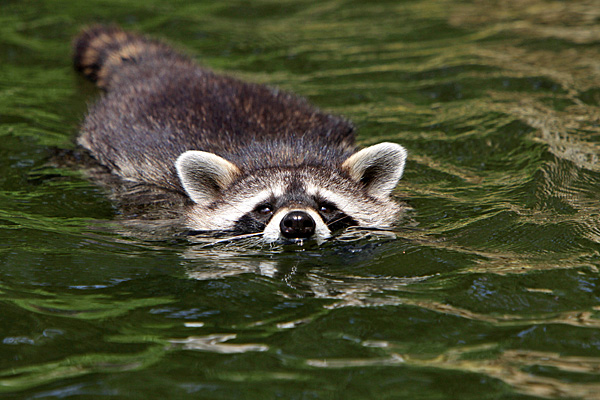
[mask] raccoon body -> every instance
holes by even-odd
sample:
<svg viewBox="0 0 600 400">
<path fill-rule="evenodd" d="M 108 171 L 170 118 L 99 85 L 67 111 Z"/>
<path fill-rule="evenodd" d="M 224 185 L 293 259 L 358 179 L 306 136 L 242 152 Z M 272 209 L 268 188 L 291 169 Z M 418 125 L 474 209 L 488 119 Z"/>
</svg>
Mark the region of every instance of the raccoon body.
<svg viewBox="0 0 600 400">
<path fill-rule="evenodd" d="M 226 232 L 232 234 L 261 233 L 266 242 L 313 239 L 320 242 L 330 237 L 333 232 L 353 225 L 388 229 L 396 221 L 401 207 L 389 197 L 403 173 L 406 151 L 399 144 L 383 143 L 357 151 L 354 141 L 354 128 L 347 120 L 322 112 L 302 98 L 262 85 L 249 83 L 205 69 L 164 43 L 114 27 L 96 26 L 83 31 L 74 41 L 74 66 L 106 92 L 87 114 L 78 141 L 98 162 L 125 181 L 158 187 L 187 196 L 189 203 L 184 214 L 185 224 L 191 231 Z"/>
</svg>

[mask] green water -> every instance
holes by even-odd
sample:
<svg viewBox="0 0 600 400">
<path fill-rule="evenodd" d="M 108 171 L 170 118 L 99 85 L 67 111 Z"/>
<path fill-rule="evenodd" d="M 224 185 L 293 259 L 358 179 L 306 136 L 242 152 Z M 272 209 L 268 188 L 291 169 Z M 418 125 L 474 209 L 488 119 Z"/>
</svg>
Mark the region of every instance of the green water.
<svg viewBox="0 0 600 400">
<path fill-rule="evenodd" d="M 569 398 L 600 399 L 600 22 L 598 1 L 318 1 L 231 1 L 223 2 L 91 0 L 87 1 L 3 1 L 0 5 L 0 393 L 2 399 L 76 398 L 337 399 L 508 399 Z M 199 248 L 181 240 L 141 238 L 123 233 L 113 224 L 119 213 L 103 191 L 74 170 L 50 166 L 56 149 L 71 148 L 87 106 L 99 93 L 71 70 L 70 40 L 83 25 L 95 22 L 112 22 L 169 40 L 212 68 L 303 94 L 324 109 L 350 117 L 358 127 L 362 146 L 388 140 L 404 144 L 411 154 L 397 196 L 408 203 L 417 229 L 402 231 L 397 240 L 383 238 L 280 253 L 251 249 Z"/>
</svg>

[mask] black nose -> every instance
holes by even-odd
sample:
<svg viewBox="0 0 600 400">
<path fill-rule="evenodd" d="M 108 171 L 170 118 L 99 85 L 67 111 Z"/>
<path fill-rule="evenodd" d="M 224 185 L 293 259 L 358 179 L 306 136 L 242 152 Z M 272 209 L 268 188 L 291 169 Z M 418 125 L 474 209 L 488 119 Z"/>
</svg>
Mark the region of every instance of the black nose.
<svg viewBox="0 0 600 400">
<path fill-rule="evenodd" d="M 280 223 L 280 229 L 283 236 L 287 238 L 308 238 L 314 234 L 316 225 L 312 217 L 307 213 L 303 211 L 292 211 L 283 218 Z"/>
</svg>

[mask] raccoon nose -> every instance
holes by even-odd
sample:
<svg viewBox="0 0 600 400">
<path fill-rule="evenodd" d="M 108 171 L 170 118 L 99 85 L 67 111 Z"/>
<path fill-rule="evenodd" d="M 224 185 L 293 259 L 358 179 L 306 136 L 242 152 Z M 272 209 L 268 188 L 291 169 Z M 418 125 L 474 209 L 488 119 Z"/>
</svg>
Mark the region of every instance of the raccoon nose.
<svg viewBox="0 0 600 400">
<path fill-rule="evenodd" d="M 283 218 L 280 223 L 280 229 L 283 236 L 287 238 L 308 238 L 314 234 L 316 225 L 312 217 L 304 211 L 292 211 Z"/>
</svg>

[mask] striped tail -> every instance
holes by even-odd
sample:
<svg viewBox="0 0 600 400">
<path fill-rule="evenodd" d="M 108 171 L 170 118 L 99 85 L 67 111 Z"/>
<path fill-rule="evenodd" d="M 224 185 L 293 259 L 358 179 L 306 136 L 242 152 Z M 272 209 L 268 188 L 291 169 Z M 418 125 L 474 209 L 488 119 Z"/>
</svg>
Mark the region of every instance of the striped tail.
<svg viewBox="0 0 600 400">
<path fill-rule="evenodd" d="M 146 59 L 159 58 L 163 59 L 176 57 L 181 58 L 169 47 L 162 43 L 134 33 L 127 32 L 116 26 L 95 25 L 83 30 L 75 39 L 73 43 L 74 55 L 74 67 L 86 77 L 97 84 L 100 88 L 109 89 L 114 77 L 114 73 L 122 67 L 139 64 Z"/>
</svg>

